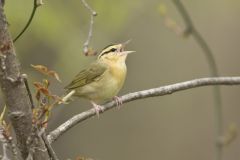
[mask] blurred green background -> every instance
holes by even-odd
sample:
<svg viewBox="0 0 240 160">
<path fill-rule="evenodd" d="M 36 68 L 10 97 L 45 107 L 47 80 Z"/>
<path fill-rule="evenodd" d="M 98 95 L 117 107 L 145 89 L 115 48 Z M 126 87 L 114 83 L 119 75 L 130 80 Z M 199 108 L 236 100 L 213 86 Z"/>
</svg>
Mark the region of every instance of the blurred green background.
<svg viewBox="0 0 240 160">
<path fill-rule="evenodd" d="M 134 101 L 126 104 L 119 110 L 114 109 L 101 115 L 99 119 L 94 118 L 81 123 L 59 138 L 53 145 L 60 159 L 74 159 L 78 156 L 84 156 L 99 160 L 119 160 L 128 159 L 141 160 L 152 159 L 181 160 L 192 159 L 196 160 L 211 159 L 215 158 L 215 129 L 212 87 L 204 87 L 180 92 L 167 96 Z M 167 0 L 88 0 L 87 2 L 97 11 L 98 15 L 95 20 L 93 36 L 90 46 L 99 51 L 108 44 L 123 42 L 132 38 L 132 42 L 128 45 L 128 49 L 138 51 L 127 59 L 128 75 L 120 95 L 136 91 L 160 86 L 197 78 L 209 76 L 209 69 L 204 55 L 199 47 L 191 37 L 186 39 L 180 37 L 165 27 L 161 16 L 158 9 L 160 4 L 165 3 L 169 14 L 179 24 L 184 27 L 181 17 L 172 3 Z M 45 78 L 31 68 L 29 64 L 42 64 L 58 72 L 63 83 L 59 83 L 52 79 L 51 90 L 58 95 L 64 94 L 63 88 L 72 78 L 77 73 L 91 62 L 96 57 L 85 57 L 82 53 L 82 48 L 88 33 L 90 14 L 82 4 L 80 0 L 71 1 L 61 0 L 44 1 L 44 5 L 38 8 L 36 15 L 29 29 L 15 44 L 16 49 L 22 66 L 22 71 L 28 74 L 30 83 Z M 221 76 L 239 76 L 240 24 L 239 18 L 240 12 L 240 0 L 206 0 L 198 1 L 184 0 L 184 5 L 189 12 L 197 28 L 212 48 Z M 14 38 L 24 26 L 32 10 L 32 0 L 23 1 L 6 1 L 5 11 L 7 16 L 11 33 Z M 235 123 L 239 128 L 240 112 L 240 86 L 229 87 L 221 87 L 224 118 L 224 127 L 225 131 L 231 123 Z M 74 115 L 90 108 L 89 102 L 85 100 L 77 100 L 68 105 L 62 105 L 54 108 L 49 125 L 49 132 Z M 240 157 L 240 141 L 238 137 L 236 140 L 224 149 L 224 159 L 236 159 Z"/>
</svg>

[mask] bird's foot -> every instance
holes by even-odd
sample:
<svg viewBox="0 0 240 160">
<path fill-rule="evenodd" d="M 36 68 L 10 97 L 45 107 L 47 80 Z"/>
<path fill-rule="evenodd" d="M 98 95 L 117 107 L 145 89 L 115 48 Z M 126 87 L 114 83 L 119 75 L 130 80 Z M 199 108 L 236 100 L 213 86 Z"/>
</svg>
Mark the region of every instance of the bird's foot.
<svg viewBox="0 0 240 160">
<path fill-rule="evenodd" d="M 99 115 L 99 113 L 104 111 L 104 108 L 102 106 L 95 103 L 91 101 L 92 104 L 96 113 L 97 117 L 99 118 L 100 113 Z"/>
<path fill-rule="evenodd" d="M 117 109 L 120 109 L 123 103 L 122 99 L 120 97 L 116 96 L 114 96 L 113 99 L 116 103 L 117 107 Z"/>
</svg>

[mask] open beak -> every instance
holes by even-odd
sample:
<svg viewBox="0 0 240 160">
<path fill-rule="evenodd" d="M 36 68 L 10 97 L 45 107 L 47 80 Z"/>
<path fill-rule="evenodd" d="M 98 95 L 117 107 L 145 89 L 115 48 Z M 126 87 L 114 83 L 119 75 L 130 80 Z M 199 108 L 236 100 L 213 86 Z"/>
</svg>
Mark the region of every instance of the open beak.
<svg viewBox="0 0 240 160">
<path fill-rule="evenodd" d="M 122 43 L 122 47 L 125 48 L 125 46 L 131 42 L 131 39 L 127 40 L 127 41 Z"/>
<path fill-rule="evenodd" d="M 131 42 L 131 38 L 130 40 L 128 40 L 120 45 L 122 45 L 122 46 L 120 50 L 120 52 L 121 56 L 130 54 L 131 53 L 136 52 L 134 51 L 124 51 L 125 46 L 130 42 Z"/>
<path fill-rule="evenodd" d="M 127 41 L 122 43 L 121 46 L 120 50 L 121 52 L 125 50 L 124 49 L 128 43 L 129 44 L 131 41 L 131 39 L 127 40 Z"/>
</svg>

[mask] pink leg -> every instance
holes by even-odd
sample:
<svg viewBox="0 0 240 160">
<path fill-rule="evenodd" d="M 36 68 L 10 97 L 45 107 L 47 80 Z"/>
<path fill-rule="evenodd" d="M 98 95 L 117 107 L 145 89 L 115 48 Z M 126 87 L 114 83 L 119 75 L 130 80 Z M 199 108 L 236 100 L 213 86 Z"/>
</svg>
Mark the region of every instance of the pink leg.
<svg viewBox="0 0 240 160">
<path fill-rule="evenodd" d="M 93 106 L 96 112 L 97 117 L 99 118 L 99 113 L 104 111 L 104 108 L 100 105 L 97 104 L 92 101 L 91 102 L 91 103 Z"/>
<path fill-rule="evenodd" d="M 118 109 L 120 109 L 123 103 L 120 97 L 116 96 L 113 97 L 113 98 L 116 103 Z"/>
</svg>

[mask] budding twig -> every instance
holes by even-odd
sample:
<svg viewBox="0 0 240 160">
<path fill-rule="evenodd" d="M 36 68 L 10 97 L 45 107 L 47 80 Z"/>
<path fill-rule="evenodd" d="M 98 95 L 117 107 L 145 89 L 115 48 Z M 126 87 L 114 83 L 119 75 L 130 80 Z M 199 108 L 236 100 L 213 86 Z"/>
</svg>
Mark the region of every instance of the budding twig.
<svg viewBox="0 0 240 160">
<path fill-rule="evenodd" d="M 93 31 L 94 17 L 97 16 L 97 12 L 92 9 L 85 0 L 81 0 L 81 1 L 87 9 L 91 12 L 90 23 L 88 35 L 86 41 L 84 43 L 83 47 L 83 51 L 85 55 L 88 55 L 89 49 L 89 44 L 92 37 Z"/>
</svg>

